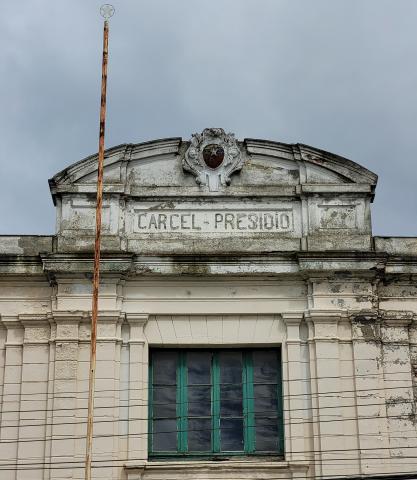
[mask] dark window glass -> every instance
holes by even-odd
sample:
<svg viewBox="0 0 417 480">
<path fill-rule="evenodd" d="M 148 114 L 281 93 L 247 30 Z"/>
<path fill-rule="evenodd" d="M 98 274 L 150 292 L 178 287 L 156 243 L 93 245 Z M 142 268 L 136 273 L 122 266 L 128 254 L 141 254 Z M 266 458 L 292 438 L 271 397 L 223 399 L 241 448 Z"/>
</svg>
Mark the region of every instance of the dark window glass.
<svg viewBox="0 0 417 480">
<path fill-rule="evenodd" d="M 211 385 L 211 362 L 212 356 L 210 352 L 201 351 L 197 352 L 187 352 L 188 385 L 200 385 L 202 384 L 207 385 Z"/>
<path fill-rule="evenodd" d="M 220 352 L 218 356 L 219 357 L 220 371 L 220 382 L 223 384 L 242 384 L 242 352 L 238 351 L 229 351 L 227 352 Z"/>
<path fill-rule="evenodd" d="M 177 428 L 175 419 L 170 420 L 164 419 L 156 419 L 153 423 L 153 450 L 157 452 L 158 451 L 177 451 L 177 434 L 176 430 Z"/>
<path fill-rule="evenodd" d="M 212 434 L 211 436 L 212 424 L 211 412 L 212 404 L 212 391 L 211 380 L 212 358 L 211 352 L 203 351 L 190 351 L 186 353 L 187 365 L 187 374 L 188 386 L 187 391 L 188 413 L 188 452 L 210 452 L 211 448 Z"/>
<path fill-rule="evenodd" d="M 253 352 L 253 369 L 254 383 L 266 383 L 277 384 L 278 374 L 278 369 L 277 356 L 276 352 L 272 351 L 267 351 L 257 350 Z"/>
<path fill-rule="evenodd" d="M 151 431 L 150 442 L 150 456 L 191 455 L 221 455 L 282 454 L 282 423 L 280 379 L 280 358 L 278 349 L 208 350 L 161 350 L 151 351 L 150 390 L 150 425 Z"/>
<path fill-rule="evenodd" d="M 160 451 L 177 451 L 177 407 L 176 403 L 177 389 L 178 352 L 166 351 L 160 351 L 158 354 L 153 356 L 152 361 L 153 372 L 152 379 L 153 384 L 152 393 L 153 423 L 152 428 L 153 432 L 152 443 L 153 451 L 157 452 Z"/>
<path fill-rule="evenodd" d="M 243 419 L 233 418 L 234 419 L 226 418 L 221 418 L 221 449 L 224 451 L 242 451 L 244 446 L 243 443 Z"/>
<path fill-rule="evenodd" d="M 271 415 L 271 412 L 275 411 L 278 399 L 277 398 L 277 385 L 264 385 L 254 384 L 254 411 L 256 415 L 265 416 Z"/>
<path fill-rule="evenodd" d="M 187 402 L 188 400 L 188 416 L 211 416 L 211 386 L 189 386 L 188 389 Z"/>
<path fill-rule="evenodd" d="M 177 381 L 176 374 L 177 370 L 178 354 L 177 352 L 171 352 L 161 351 L 154 355 L 153 364 L 153 385 L 176 385 Z"/>
<path fill-rule="evenodd" d="M 220 385 L 220 412 L 221 416 L 233 417 L 242 416 L 243 412 L 243 399 L 242 384 L 238 385 Z"/>
<path fill-rule="evenodd" d="M 211 419 L 197 418 L 190 418 L 188 422 L 188 445 L 189 451 L 199 452 L 207 452 L 211 451 Z"/>
<path fill-rule="evenodd" d="M 278 450 L 278 422 L 277 418 L 262 418 L 256 417 L 256 451 L 268 451 L 272 452 Z"/>
<path fill-rule="evenodd" d="M 277 410 L 278 398 L 278 357 L 275 351 L 257 350 L 253 352 L 253 379 L 255 426 L 255 448 L 257 452 L 272 452 L 278 450 L 278 414 Z"/>
<path fill-rule="evenodd" d="M 154 416 L 157 417 L 176 418 L 176 392 L 177 394 L 176 386 L 155 386 L 153 390 L 153 408 Z"/>
</svg>

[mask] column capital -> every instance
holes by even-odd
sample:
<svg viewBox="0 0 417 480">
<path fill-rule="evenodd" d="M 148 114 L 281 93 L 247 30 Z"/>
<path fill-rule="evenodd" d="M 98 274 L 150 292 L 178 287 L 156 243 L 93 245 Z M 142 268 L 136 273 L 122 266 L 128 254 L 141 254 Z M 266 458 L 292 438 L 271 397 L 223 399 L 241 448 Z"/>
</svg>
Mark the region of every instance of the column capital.
<svg viewBox="0 0 417 480">
<path fill-rule="evenodd" d="M 97 319 L 99 323 L 113 324 L 122 323 L 125 319 L 125 314 L 119 310 L 104 310 L 100 311 L 99 309 L 98 313 L 98 317 Z M 89 313 L 89 317 L 91 320 L 91 316 L 92 314 L 90 311 Z"/>
<path fill-rule="evenodd" d="M 304 317 L 304 311 L 295 311 L 293 312 L 286 312 L 281 314 L 281 316 L 283 320 L 286 325 L 297 325 L 301 323 L 303 321 Z"/>
<path fill-rule="evenodd" d="M 19 316 L 17 315 L 1 315 L 0 318 L 1 322 L 0 322 L 7 330 L 16 329 L 21 329 L 22 325 L 19 320 Z"/>
<path fill-rule="evenodd" d="M 25 327 L 42 327 L 49 326 L 50 324 L 50 315 L 48 314 L 20 314 L 19 313 L 18 318 L 21 324 Z"/>
<path fill-rule="evenodd" d="M 10 316 L 6 315 L 1 315 L 1 323 L 6 330 L 6 341 L 5 345 L 13 347 L 19 346 L 19 347 L 23 345 L 24 328 L 19 319 L 17 315 Z"/>
<path fill-rule="evenodd" d="M 386 325 L 392 327 L 397 327 L 406 326 L 410 325 L 413 321 L 417 319 L 417 315 L 411 311 L 385 310 L 381 310 L 380 313 L 381 318 Z"/>
<path fill-rule="evenodd" d="M 24 345 L 37 345 L 48 344 L 50 340 L 51 327 L 50 318 L 49 314 L 19 314 L 19 319 L 24 328 Z"/>
<path fill-rule="evenodd" d="M 348 316 L 347 311 L 339 310 L 327 310 L 307 310 L 305 316 L 309 329 L 309 341 L 320 342 L 318 341 L 331 342 L 338 342 L 340 339 L 339 324 L 344 321 L 348 321 Z"/>
<path fill-rule="evenodd" d="M 300 325 L 304 318 L 304 311 L 295 311 L 293 312 L 288 312 L 281 314 L 283 321 L 287 328 L 287 333 L 286 344 L 295 343 L 300 343 Z"/>
<path fill-rule="evenodd" d="M 332 324 L 337 323 L 342 320 L 348 320 L 348 315 L 347 310 L 307 310 L 305 313 L 305 317 L 306 321 L 312 322 L 315 324 Z"/>
<path fill-rule="evenodd" d="M 83 320 L 89 319 L 89 312 L 85 311 L 77 310 L 72 311 L 56 311 L 52 312 L 51 320 L 57 324 L 79 324 Z"/>
<path fill-rule="evenodd" d="M 149 315 L 148 314 L 130 313 L 126 313 L 126 320 L 131 326 L 135 325 L 140 326 L 140 325 L 145 326 L 149 319 Z"/>
<path fill-rule="evenodd" d="M 129 344 L 135 344 L 133 343 L 144 344 L 145 342 L 144 329 L 149 319 L 149 315 L 145 314 L 127 313 L 126 316 L 126 320 L 130 326 L 130 335 Z"/>
</svg>

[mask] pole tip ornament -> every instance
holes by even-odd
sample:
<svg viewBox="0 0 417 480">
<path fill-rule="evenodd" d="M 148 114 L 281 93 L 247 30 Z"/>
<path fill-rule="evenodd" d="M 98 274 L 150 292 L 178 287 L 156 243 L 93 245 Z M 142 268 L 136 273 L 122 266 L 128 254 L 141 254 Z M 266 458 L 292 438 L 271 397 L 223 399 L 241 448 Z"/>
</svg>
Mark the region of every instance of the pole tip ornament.
<svg viewBox="0 0 417 480">
<path fill-rule="evenodd" d="M 107 21 L 114 15 L 115 11 L 115 9 L 113 5 L 109 4 L 103 4 L 100 9 L 100 15 Z"/>
</svg>

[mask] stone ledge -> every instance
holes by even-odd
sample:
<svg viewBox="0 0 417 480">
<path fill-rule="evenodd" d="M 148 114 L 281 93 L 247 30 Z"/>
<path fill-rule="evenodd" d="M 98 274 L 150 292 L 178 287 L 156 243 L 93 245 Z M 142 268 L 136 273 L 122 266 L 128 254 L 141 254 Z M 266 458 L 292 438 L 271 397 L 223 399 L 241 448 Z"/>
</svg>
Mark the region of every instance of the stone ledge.
<svg viewBox="0 0 417 480">
<path fill-rule="evenodd" d="M 53 236 L 51 235 L 42 236 L 34 235 L 2 235 L 0 238 L 0 254 L 34 256 L 38 255 L 41 253 L 47 253 L 52 252 L 53 244 Z"/>
<path fill-rule="evenodd" d="M 417 256 L 417 237 L 382 237 L 374 236 L 374 247 L 376 252 L 380 252 L 387 253 L 393 255 Z"/>
<path fill-rule="evenodd" d="M 204 480 L 209 479 L 224 480 L 238 480 L 258 478 L 263 480 L 284 478 L 288 480 L 294 476 L 294 478 L 306 478 L 309 467 L 308 463 L 304 462 L 290 462 L 280 459 L 275 461 L 268 459 L 243 459 L 239 460 L 207 461 L 208 460 L 197 461 L 189 460 L 181 461 L 135 461 L 129 462 L 124 465 L 127 475 L 128 480 L 139 480 L 143 479 L 156 480 L 170 479 Z"/>
</svg>

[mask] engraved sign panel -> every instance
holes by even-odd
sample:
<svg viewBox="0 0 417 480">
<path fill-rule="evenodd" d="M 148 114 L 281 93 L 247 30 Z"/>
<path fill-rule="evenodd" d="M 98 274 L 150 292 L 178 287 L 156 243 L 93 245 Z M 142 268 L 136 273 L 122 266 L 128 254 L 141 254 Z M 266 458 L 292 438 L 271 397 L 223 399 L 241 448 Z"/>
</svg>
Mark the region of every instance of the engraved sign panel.
<svg viewBox="0 0 417 480">
<path fill-rule="evenodd" d="M 245 210 L 200 210 L 177 209 L 175 210 L 135 210 L 134 225 L 134 233 L 238 233 L 247 233 L 290 232 L 294 230 L 293 209 L 275 209 L 265 210 L 261 209 Z"/>
<path fill-rule="evenodd" d="M 126 206 L 126 217 L 125 222 L 127 235 L 132 238 L 154 238 L 160 240 L 172 238 L 194 238 L 199 240 L 214 238 L 242 238 L 246 237 L 271 238 L 276 237 L 297 238 L 301 237 L 301 206 L 299 202 L 274 199 L 259 201 L 248 199 L 232 199 L 168 201 L 131 201 Z"/>
</svg>

